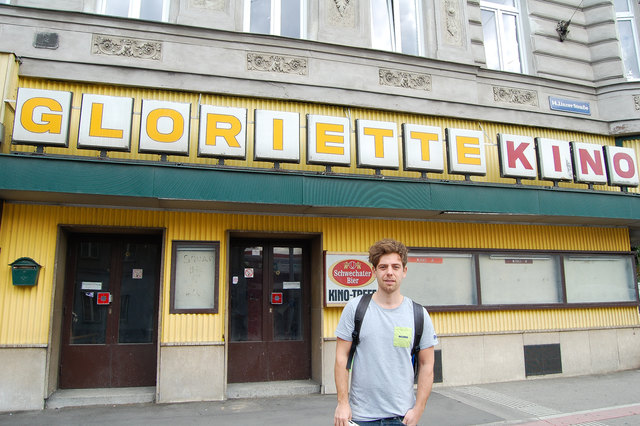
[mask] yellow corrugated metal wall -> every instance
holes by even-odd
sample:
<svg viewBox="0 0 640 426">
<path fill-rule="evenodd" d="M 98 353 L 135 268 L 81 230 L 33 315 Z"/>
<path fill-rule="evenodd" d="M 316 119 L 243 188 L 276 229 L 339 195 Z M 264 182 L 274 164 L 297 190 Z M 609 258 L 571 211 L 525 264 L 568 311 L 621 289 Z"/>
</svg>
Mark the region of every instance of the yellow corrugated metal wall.
<svg viewBox="0 0 640 426">
<path fill-rule="evenodd" d="M 503 249 L 629 251 L 628 231 L 620 228 L 574 227 L 563 226 L 476 224 L 389 220 L 230 214 L 55 206 L 5 203 L 0 228 L 0 264 L 6 265 L 0 284 L 0 345 L 47 345 L 51 315 L 55 262 L 65 260 L 54 258 L 59 225 L 73 225 L 163 228 L 166 236 L 163 264 L 161 319 L 161 343 L 195 343 L 218 342 L 223 340 L 226 313 L 225 306 L 226 261 L 227 253 L 225 238 L 227 230 L 304 232 L 323 233 L 323 250 L 338 252 L 365 252 L 374 240 L 389 236 L 402 240 L 409 246 L 467 248 L 496 248 Z M 447 313 L 434 314 L 434 321 L 439 334 L 498 332 L 529 330 L 567 329 L 636 325 L 640 323 L 637 308 L 615 308 Z M 221 242 L 219 314 L 169 314 L 171 240 L 212 240 Z M 24 288 L 11 286 L 9 263 L 22 256 L 31 257 L 43 266 L 37 287 Z M 323 336 L 332 338 L 341 308 L 328 308 L 324 311 Z M 57 291 L 62 291 L 62 283 L 58 283 Z"/>
<path fill-rule="evenodd" d="M 191 104 L 190 152 L 188 157 L 167 155 L 167 162 L 216 165 L 217 159 L 197 157 L 199 104 L 246 108 L 248 110 L 247 149 L 247 160 L 225 160 L 226 165 L 245 167 L 272 168 L 274 163 L 253 161 L 253 114 L 255 109 L 260 109 L 295 112 L 300 114 L 301 140 L 306 142 L 306 114 L 313 114 L 347 117 L 351 120 L 352 127 L 351 150 L 355 153 L 355 119 L 364 119 L 397 122 L 399 131 L 402 123 L 409 123 L 436 126 L 443 130 L 448 127 L 483 131 L 485 136 L 488 176 L 474 176 L 471 180 L 504 183 L 515 183 L 514 179 L 500 177 L 496 137 L 497 133 L 502 133 L 576 141 L 605 145 L 615 145 L 615 138 L 608 136 L 524 126 L 414 114 L 298 102 L 224 96 L 210 94 L 74 83 L 27 78 L 21 78 L 19 82 L 20 87 L 74 92 L 69 148 L 45 147 L 45 153 L 98 157 L 100 152 L 93 150 L 81 150 L 76 147 L 82 93 L 100 94 L 135 98 L 131 153 L 108 152 L 110 158 L 156 161 L 161 157 L 156 154 L 138 154 L 140 114 L 142 99 L 154 99 Z M 326 167 L 306 164 L 306 143 L 301 143 L 301 164 L 280 164 L 282 169 L 294 170 L 323 171 Z M 375 172 L 371 169 L 357 168 L 354 153 L 351 167 L 333 167 L 334 173 L 365 174 L 369 175 Z M 34 152 L 34 146 L 5 144 L 1 147 L 3 154 L 11 151 Z M 420 173 L 403 171 L 401 166 L 399 171 L 383 170 L 382 175 L 420 178 Z M 439 174 L 429 173 L 427 177 L 450 180 L 463 180 L 464 176 L 445 173 Z M 524 185 L 551 186 L 549 181 L 523 179 Z M 586 189 L 588 185 L 561 182 L 558 186 Z M 593 186 L 599 190 L 620 191 L 617 187 Z M 4 124 L 11 130 L 13 117 Z"/>
</svg>

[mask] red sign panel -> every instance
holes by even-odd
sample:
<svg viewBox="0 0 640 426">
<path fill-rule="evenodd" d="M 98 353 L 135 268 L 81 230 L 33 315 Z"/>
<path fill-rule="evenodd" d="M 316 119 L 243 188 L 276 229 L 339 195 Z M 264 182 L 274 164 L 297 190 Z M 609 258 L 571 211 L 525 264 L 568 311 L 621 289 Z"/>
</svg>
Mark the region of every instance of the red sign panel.
<svg viewBox="0 0 640 426">
<path fill-rule="evenodd" d="M 329 273 L 332 280 L 337 284 L 348 287 L 359 287 L 364 286 L 372 282 L 374 278 L 373 270 L 368 263 L 358 260 L 349 259 L 337 262 L 330 267 Z"/>
<path fill-rule="evenodd" d="M 108 292 L 99 292 L 97 293 L 97 297 L 96 304 L 99 305 L 108 305 L 110 302 L 110 293 Z"/>
<path fill-rule="evenodd" d="M 421 256 L 419 257 L 409 257 L 408 260 L 409 263 L 423 263 L 438 264 L 442 264 L 443 262 L 443 258 L 441 257 L 429 257 Z"/>
<path fill-rule="evenodd" d="M 283 304 L 283 293 L 281 292 L 273 292 L 271 296 L 271 303 L 275 305 L 278 304 Z"/>
</svg>

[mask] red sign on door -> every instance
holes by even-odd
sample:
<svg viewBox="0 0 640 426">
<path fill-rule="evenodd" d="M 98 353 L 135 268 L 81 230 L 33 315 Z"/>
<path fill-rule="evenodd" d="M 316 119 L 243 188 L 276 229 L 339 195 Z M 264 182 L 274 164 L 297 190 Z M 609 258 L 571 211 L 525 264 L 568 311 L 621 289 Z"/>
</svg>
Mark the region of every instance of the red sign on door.
<svg viewBox="0 0 640 426">
<path fill-rule="evenodd" d="M 97 293 L 97 297 L 96 304 L 99 305 L 108 305 L 110 302 L 110 293 L 108 292 L 99 292 Z"/>
<path fill-rule="evenodd" d="M 273 292 L 271 296 L 271 303 L 275 305 L 276 304 L 283 304 L 283 293 L 281 292 Z"/>
</svg>

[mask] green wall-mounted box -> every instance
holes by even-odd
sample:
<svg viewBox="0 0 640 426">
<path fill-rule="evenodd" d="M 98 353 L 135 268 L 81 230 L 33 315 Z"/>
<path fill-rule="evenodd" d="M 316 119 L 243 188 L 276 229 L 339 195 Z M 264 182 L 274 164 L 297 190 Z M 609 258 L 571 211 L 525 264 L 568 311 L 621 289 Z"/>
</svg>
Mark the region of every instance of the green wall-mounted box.
<svg viewBox="0 0 640 426">
<path fill-rule="evenodd" d="M 37 284 L 38 276 L 41 266 L 31 258 L 27 257 L 21 257 L 10 264 L 12 271 L 12 279 L 13 285 L 20 286 L 33 286 Z"/>
</svg>

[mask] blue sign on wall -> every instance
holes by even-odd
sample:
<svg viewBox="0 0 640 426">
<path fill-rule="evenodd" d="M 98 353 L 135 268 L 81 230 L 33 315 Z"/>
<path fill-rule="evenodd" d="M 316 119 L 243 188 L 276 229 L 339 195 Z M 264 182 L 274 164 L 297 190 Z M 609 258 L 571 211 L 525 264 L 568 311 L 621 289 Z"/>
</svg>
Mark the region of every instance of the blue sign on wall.
<svg viewBox="0 0 640 426">
<path fill-rule="evenodd" d="M 564 99 L 550 96 L 549 99 L 550 108 L 553 110 L 573 113 L 577 113 L 582 114 L 591 115 L 590 106 L 589 102 Z"/>
</svg>

